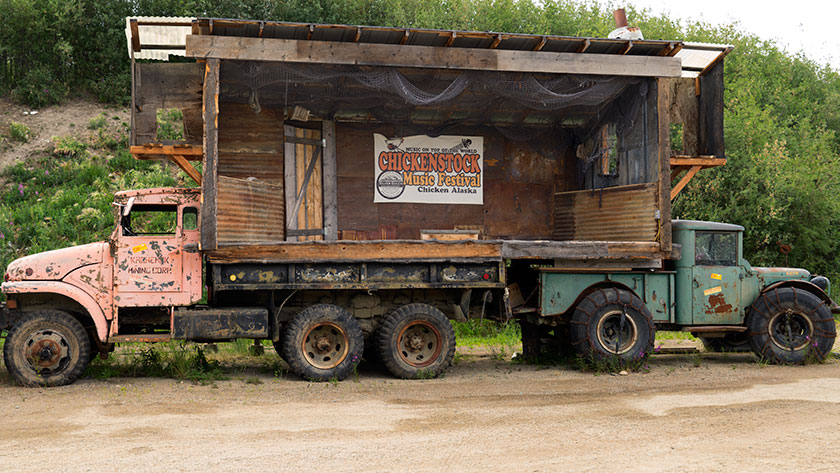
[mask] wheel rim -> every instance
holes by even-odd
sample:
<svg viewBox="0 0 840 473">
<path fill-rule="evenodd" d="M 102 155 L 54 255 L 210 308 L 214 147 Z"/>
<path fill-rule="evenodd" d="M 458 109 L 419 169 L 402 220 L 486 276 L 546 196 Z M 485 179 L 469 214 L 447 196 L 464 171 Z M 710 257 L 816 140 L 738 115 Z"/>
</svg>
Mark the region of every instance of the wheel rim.
<svg viewBox="0 0 840 473">
<path fill-rule="evenodd" d="M 37 374 L 46 376 L 61 372 L 67 367 L 71 360 L 72 355 L 68 338 L 61 332 L 47 329 L 43 329 L 32 334 L 26 341 L 24 345 L 24 357 L 30 369 Z"/>
<path fill-rule="evenodd" d="M 311 327 L 304 335 L 302 345 L 302 351 L 307 362 L 318 369 L 331 369 L 336 367 L 342 363 L 347 356 L 349 349 L 349 340 L 344 330 L 337 324 L 330 322 L 321 322 Z"/>
<path fill-rule="evenodd" d="M 441 353 L 442 339 L 440 332 L 434 325 L 426 321 L 414 321 L 405 326 L 399 333 L 397 344 L 398 352 L 401 359 L 406 363 L 414 367 L 425 367 L 435 362 Z"/>
<path fill-rule="evenodd" d="M 628 314 L 624 313 L 624 324 L 622 330 L 621 321 L 623 312 L 620 310 L 614 310 L 607 313 L 599 320 L 597 328 L 597 335 L 600 346 L 604 348 L 608 353 L 619 355 L 626 353 L 635 345 L 638 338 L 638 332 L 635 321 Z"/>
<path fill-rule="evenodd" d="M 790 308 L 780 313 L 776 314 L 772 317 L 768 326 L 770 337 L 774 344 L 783 350 L 794 351 L 798 351 L 807 347 L 811 341 L 814 330 L 813 323 L 810 318 L 801 313 L 795 311 Z"/>
</svg>

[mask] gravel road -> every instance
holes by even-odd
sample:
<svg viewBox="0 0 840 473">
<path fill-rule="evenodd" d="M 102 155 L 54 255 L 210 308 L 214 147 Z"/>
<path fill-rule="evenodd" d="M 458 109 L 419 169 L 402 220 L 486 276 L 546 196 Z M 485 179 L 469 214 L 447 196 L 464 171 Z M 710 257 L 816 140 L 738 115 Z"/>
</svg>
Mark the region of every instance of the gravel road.
<svg viewBox="0 0 840 473">
<path fill-rule="evenodd" d="M 309 383 L 290 376 L 248 375 L 204 385 L 167 379 L 83 379 L 68 387 L 45 389 L 17 387 L 7 379 L 0 384 L 0 411 L 6 417 L 0 439 L 0 471 L 22 471 L 46 468 L 63 471 L 202 471 L 455 472 L 660 471 L 840 471 L 840 461 L 835 457 L 840 421 L 840 361 L 802 367 L 761 366 L 749 355 L 669 355 L 653 358 L 650 372 L 618 376 L 583 373 L 567 367 L 522 365 L 498 360 L 488 354 L 465 355 L 440 380 L 395 380 L 375 367 L 363 368 L 358 378 L 338 383 Z"/>
</svg>

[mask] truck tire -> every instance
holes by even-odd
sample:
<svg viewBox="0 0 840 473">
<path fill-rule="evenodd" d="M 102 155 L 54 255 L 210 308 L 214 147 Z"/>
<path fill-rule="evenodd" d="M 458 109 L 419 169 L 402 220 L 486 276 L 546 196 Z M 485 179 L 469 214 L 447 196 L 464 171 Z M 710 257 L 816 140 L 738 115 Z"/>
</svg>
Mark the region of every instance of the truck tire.
<svg viewBox="0 0 840 473">
<path fill-rule="evenodd" d="M 282 357 L 289 365 L 292 371 L 306 379 L 314 381 L 341 380 L 349 376 L 360 361 L 363 351 L 363 335 L 358 323 L 344 308 L 328 304 L 318 304 L 305 309 L 292 318 L 283 332 Z"/>
<path fill-rule="evenodd" d="M 455 350 L 455 336 L 453 327 L 447 318 L 440 310 L 427 304 L 413 303 L 401 307 L 388 314 L 376 333 L 376 344 L 379 356 L 384 366 L 396 377 L 407 379 L 436 377 L 451 364 Z"/>
<path fill-rule="evenodd" d="M 571 344 L 579 355 L 593 356 L 602 359 L 617 356 L 625 361 L 639 360 L 650 354 L 653 348 L 655 336 L 655 330 L 651 314 L 647 308 L 637 296 L 629 291 L 616 288 L 606 288 L 596 290 L 585 297 L 576 307 L 573 314 L 570 327 Z"/>
<path fill-rule="evenodd" d="M 44 310 L 30 313 L 19 319 L 9 331 L 4 345 L 4 359 L 7 370 L 21 384 L 33 386 L 58 386 L 72 383 L 82 375 L 90 360 L 90 344 L 88 335 L 80 322 L 72 316 L 64 312 L 56 310 Z"/>
<path fill-rule="evenodd" d="M 835 321 L 826 303 L 818 297 L 804 290 L 789 287 L 771 290 L 761 294 L 751 307 L 747 322 L 749 333 L 749 341 L 754 353 L 761 359 L 780 364 L 802 364 L 809 361 L 821 361 L 832 349 L 836 335 Z"/>
<path fill-rule="evenodd" d="M 707 337 L 699 337 L 704 347 L 705 351 L 710 352 L 748 352 L 752 350 L 749 341 L 748 333 L 742 332 L 727 332 L 724 337 L 718 337 L 713 338 Z"/>
</svg>

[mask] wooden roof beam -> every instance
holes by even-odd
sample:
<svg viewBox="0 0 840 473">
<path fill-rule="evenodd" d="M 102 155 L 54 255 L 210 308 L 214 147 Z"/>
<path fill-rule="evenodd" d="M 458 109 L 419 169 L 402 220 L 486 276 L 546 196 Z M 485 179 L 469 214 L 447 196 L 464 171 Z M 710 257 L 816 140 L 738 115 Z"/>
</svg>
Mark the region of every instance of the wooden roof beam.
<svg viewBox="0 0 840 473">
<path fill-rule="evenodd" d="M 681 77 L 681 60 L 673 57 L 612 55 L 500 50 L 358 43 L 347 43 L 259 38 L 197 35 L 187 35 L 186 57 L 268 61 L 281 61 L 293 63 L 348 64 L 359 65 L 448 69 L 487 70 L 518 72 L 564 73 L 654 77 Z"/>
</svg>

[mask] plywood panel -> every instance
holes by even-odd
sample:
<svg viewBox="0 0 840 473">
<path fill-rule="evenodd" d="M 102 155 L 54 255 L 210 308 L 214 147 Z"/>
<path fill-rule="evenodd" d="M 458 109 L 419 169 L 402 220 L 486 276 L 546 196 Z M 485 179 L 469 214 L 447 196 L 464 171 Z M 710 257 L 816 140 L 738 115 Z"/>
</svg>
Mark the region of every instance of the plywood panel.
<svg viewBox="0 0 840 473">
<path fill-rule="evenodd" d="M 142 144 L 156 141 L 156 110 L 162 108 L 174 108 L 183 110 L 184 142 L 192 144 L 201 144 L 203 136 L 202 97 L 205 69 L 204 64 L 176 63 L 158 64 L 136 63 L 135 67 L 134 122 L 133 121 L 134 144 Z"/>
</svg>

